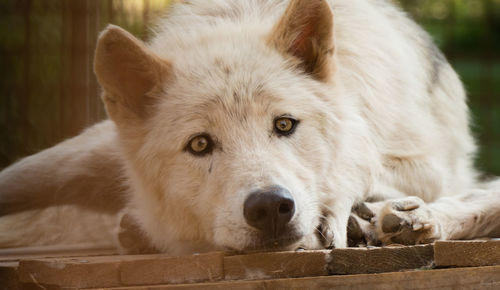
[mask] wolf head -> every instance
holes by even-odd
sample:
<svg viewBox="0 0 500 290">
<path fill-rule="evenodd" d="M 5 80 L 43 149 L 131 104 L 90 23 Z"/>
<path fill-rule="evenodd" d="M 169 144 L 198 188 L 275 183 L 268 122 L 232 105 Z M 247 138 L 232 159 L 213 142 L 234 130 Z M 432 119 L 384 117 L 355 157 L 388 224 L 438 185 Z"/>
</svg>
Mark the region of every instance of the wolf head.
<svg viewBox="0 0 500 290">
<path fill-rule="evenodd" d="M 355 111 L 335 76 L 335 48 L 332 11 L 326 1 L 292 1 L 278 19 L 269 25 L 248 20 L 215 22 L 207 27 L 195 24 L 178 32 L 162 31 L 147 46 L 127 32 L 115 26 L 110 26 L 101 34 L 96 51 L 95 72 L 104 90 L 103 98 L 109 115 L 116 124 L 132 190 L 130 206 L 136 219 L 158 249 L 177 253 L 221 249 L 290 249 L 298 246 L 317 248 L 332 245 L 343 248 L 346 242 L 346 226 L 351 206 L 362 192 L 356 148 L 362 129 L 356 127 Z"/>
</svg>

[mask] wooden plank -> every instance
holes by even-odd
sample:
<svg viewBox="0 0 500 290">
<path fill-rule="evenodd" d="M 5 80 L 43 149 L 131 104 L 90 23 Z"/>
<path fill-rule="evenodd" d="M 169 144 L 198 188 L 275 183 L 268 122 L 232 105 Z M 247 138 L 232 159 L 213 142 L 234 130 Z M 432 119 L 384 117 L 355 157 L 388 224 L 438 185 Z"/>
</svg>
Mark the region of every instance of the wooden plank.
<svg viewBox="0 0 500 290">
<path fill-rule="evenodd" d="M 130 287 L 110 288 L 110 290 L 161 290 L 184 289 L 208 289 L 206 290 L 230 289 L 325 289 L 376 290 L 398 289 L 402 290 L 409 289 L 447 289 L 452 290 L 479 289 L 492 290 L 500 289 L 500 266 L 492 266 L 488 267 L 464 268 L 431 270 L 374 274 L 346 275 L 297 278 L 266 280 L 242 281 L 228 281 L 209 283 L 174 285 L 162 285 L 138 287 Z M 96 288 L 104 290 L 106 288 Z"/>
<path fill-rule="evenodd" d="M 258 279 L 281 278 L 316 276 L 327 275 L 327 259 L 330 251 L 326 250 L 322 251 L 282 252 L 257 253 L 246 255 L 240 255 L 225 257 L 224 262 L 225 280 L 245 279 Z"/>
<path fill-rule="evenodd" d="M 434 257 L 436 266 L 441 267 L 447 267 L 451 266 L 456 267 L 479 266 L 500 265 L 500 240 L 487 240 L 483 241 L 478 240 L 474 241 L 439 241 L 435 243 Z"/>
<path fill-rule="evenodd" d="M 21 260 L 18 271 L 20 282 L 24 284 L 58 287 L 88 288 L 93 287 L 109 287 L 159 283 L 187 283 L 203 281 L 216 281 L 223 278 L 223 253 L 217 253 L 202 254 L 185 257 L 173 257 L 165 255 L 144 255 L 110 256 L 63 258 L 27 260 Z"/>
<path fill-rule="evenodd" d="M 416 246 L 405 246 L 373 248 L 358 248 L 336 249 L 331 251 L 328 268 L 329 274 L 355 274 L 378 273 L 414 269 L 425 267 L 429 267 L 433 262 L 433 245 L 418 245 Z"/>
<path fill-rule="evenodd" d="M 18 266 L 18 262 L 1 262 L 0 265 L 0 290 L 14 290 L 21 289 L 21 288 L 18 277 L 17 270 Z"/>
<path fill-rule="evenodd" d="M 498 241 L 472 241 L 470 242 L 437 242 L 435 255 L 433 245 L 404 246 L 376 248 L 354 248 L 317 251 L 287 252 L 270 252 L 228 256 L 221 252 L 195 255 L 183 257 L 173 257 L 165 255 L 140 255 L 83 257 L 21 260 L 18 272 L 20 281 L 25 285 L 36 286 L 87 288 L 177 284 L 185 283 L 215 282 L 201 285 L 233 285 L 220 280 L 251 280 L 318 277 L 334 274 L 360 274 L 389 272 L 420 268 L 429 269 L 435 256 L 439 259 L 440 255 L 447 259 L 461 259 L 473 255 L 473 259 L 469 257 L 467 261 L 481 264 L 494 262 L 498 263 Z M 267 282 L 261 282 L 265 284 L 247 284 L 253 287 L 275 287 Z M 319 280 L 311 280 L 309 287 L 320 287 Z M 498 267 L 484 269 L 494 269 L 500 280 Z M 499 281 L 495 280 L 489 284 L 498 286 Z M 15 257 L 19 253 L 14 250 L 10 255 Z M 462 266 L 455 261 L 450 266 Z M 439 266 L 450 265 L 440 261 Z M 12 267 L 6 269 L 12 273 Z M 379 282 L 388 287 L 391 285 Z"/>
<path fill-rule="evenodd" d="M 120 276 L 121 282 L 125 285 L 144 285 L 182 283 L 192 283 L 204 281 L 218 281 L 224 279 L 224 269 L 223 265 L 224 259 L 224 254 L 220 252 L 205 254 L 200 254 L 184 257 L 160 258 L 154 258 L 146 260 L 128 261 L 122 263 L 120 269 Z"/>
<path fill-rule="evenodd" d="M 42 246 L 28 247 L 8 248 L 0 249 L 0 290 L 9 289 L 21 289 L 18 273 L 19 260 L 24 259 L 33 259 L 61 257 L 89 256 L 106 255 L 112 255 L 117 254 L 116 249 L 108 247 L 110 245 L 83 244 L 75 244 L 77 245 L 53 246 Z"/>
<path fill-rule="evenodd" d="M 77 257 L 73 258 L 60 258 L 50 259 L 26 260 L 21 260 L 18 271 L 19 275 L 19 279 L 22 284 L 27 284 L 31 288 L 36 289 L 46 287 L 52 288 L 63 287 L 110 287 L 123 285 L 119 281 L 119 263 L 115 257 Z M 120 259 L 127 259 L 127 257 L 120 257 Z"/>
<path fill-rule="evenodd" d="M 89 125 L 87 100 L 89 95 L 89 89 L 87 81 L 87 71 L 92 70 L 92 66 L 88 68 L 87 57 L 95 47 L 89 47 L 88 42 L 88 26 L 89 16 L 87 8 L 87 1 L 69 1 L 71 12 L 71 22 L 69 23 L 71 31 L 71 41 L 70 50 L 71 54 L 70 71 L 71 81 L 68 85 L 70 88 L 71 95 L 66 95 L 63 100 L 64 104 L 62 108 L 65 119 L 62 120 L 66 136 L 73 136 Z"/>
<path fill-rule="evenodd" d="M 111 247 L 108 245 L 84 244 L 77 244 L 73 245 L 43 246 L 28 247 L 8 248 L 0 249 L 0 262 L 9 261 L 18 261 L 21 259 L 34 259 L 39 258 L 62 257 L 89 256 L 108 255 L 114 255 L 118 254 L 116 249 Z"/>
</svg>

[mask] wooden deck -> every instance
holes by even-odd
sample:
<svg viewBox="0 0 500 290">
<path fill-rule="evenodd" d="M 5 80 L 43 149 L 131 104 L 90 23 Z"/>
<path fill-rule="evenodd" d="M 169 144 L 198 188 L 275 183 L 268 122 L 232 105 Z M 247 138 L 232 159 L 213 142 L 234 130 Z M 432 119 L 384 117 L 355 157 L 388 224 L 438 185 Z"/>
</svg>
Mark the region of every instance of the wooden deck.
<svg viewBox="0 0 500 290">
<path fill-rule="evenodd" d="M 118 255 L 111 249 L 83 245 L 63 248 L 47 247 L 0 250 L 0 289 L 187 289 L 329 289 L 333 288 L 348 289 L 500 289 L 500 240 L 483 241 L 443 241 L 430 245 L 408 246 L 393 246 L 378 248 L 356 248 L 313 251 L 251 253 L 246 255 L 217 252 L 181 257 L 173 257 L 161 254 L 149 255 Z"/>
</svg>

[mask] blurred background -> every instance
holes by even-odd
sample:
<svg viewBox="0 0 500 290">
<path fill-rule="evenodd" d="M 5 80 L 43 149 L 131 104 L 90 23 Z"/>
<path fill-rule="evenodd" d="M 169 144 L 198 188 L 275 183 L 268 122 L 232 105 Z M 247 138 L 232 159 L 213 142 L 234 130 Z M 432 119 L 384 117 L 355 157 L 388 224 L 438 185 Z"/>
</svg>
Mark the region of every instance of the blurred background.
<svg viewBox="0 0 500 290">
<path fill-rule="evenodd" d="M 92 71 L 93 53 L 99 31 L 108 23 L 120 25 L 142 39 L 149 37 L 147 27 L 164 11 L 170 0 L 0 0 L 0 168 L 5 167 L 21 157 L 32 154 L 77 134 L 84 128 L 105 118 L 105 113 L 99 96 L 100 90 Z M 469 95 L 469 103 L 473 113 L 474 124 L 473 128 L 481 148 L 477 161 L 478 167 L 489 174 L 500 175 L 500 0 L 398 0 L 407 12 L 432 35 L 463 80 Z"/>
</svg>

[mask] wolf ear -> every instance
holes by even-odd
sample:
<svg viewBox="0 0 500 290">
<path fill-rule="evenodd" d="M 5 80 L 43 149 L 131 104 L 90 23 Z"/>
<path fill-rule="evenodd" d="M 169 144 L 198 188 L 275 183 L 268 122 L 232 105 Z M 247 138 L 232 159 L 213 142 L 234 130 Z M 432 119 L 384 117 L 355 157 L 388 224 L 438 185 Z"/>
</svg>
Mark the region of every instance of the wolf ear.
<svg viewBox="0 0 500 290">
<path fill-rule="evenodd" d="M 103 98 L 109 115 L 115 122 L 119 123 L 124 120 L 141 119 L 145 119 L 148 114 L 147 110 L 154 100 L 149 94 L 159 87 L 165 80 L 168 76 L 171 70 L 170 63 L 160 58 L 147 49 L 142 42 L 126 31 L 117 26 L 109 25 L 100 35 L 95 53 L 94 68 L 97 78 L 104 90 Z"/>
<path fill-rule="evenodd" d="M 304 70 L 315 78 L 322 81 L 329 81 L 333 73 L 333 55 L 334 51 L 333 28 L 333 14 L 329 5 L 326 0 L 291 0 L 289 5 L 284 14 L 272 31 L 268 42 L 282 53 L 295 56 Z"/>
</svg>

